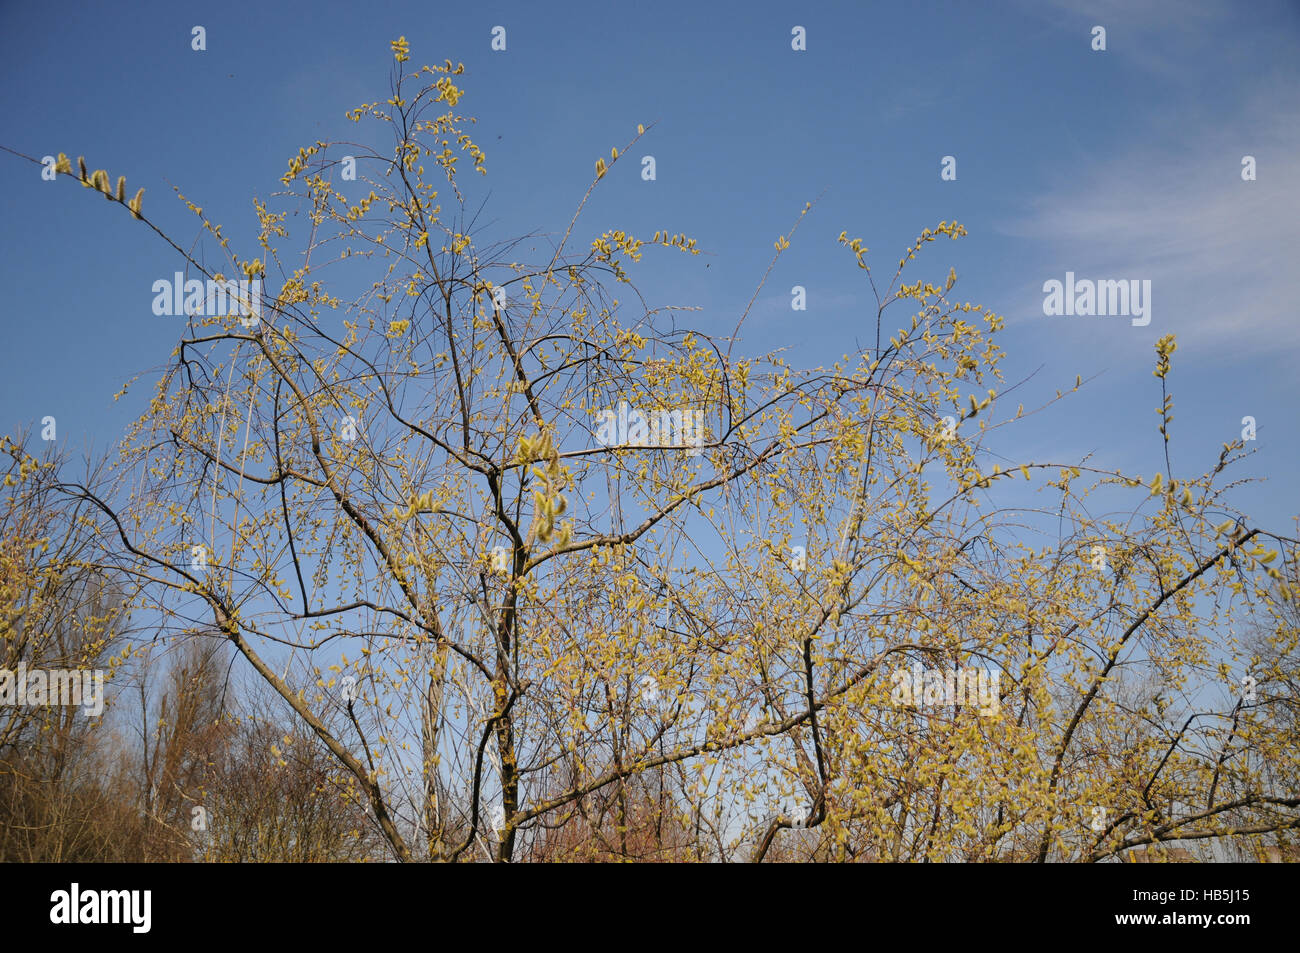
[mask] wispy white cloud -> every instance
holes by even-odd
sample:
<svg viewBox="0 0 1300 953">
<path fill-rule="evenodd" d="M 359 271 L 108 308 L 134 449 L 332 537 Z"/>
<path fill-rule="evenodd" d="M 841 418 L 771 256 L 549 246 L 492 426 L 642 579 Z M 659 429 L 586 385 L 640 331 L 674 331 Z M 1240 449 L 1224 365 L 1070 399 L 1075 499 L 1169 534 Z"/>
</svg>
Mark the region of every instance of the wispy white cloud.
<svg viewBox="0 0 1300 953">
<path fill-rule="evenodd" d="M 1241 15 L 1240 5 L 1224 0 L 1200 0 L 1196 3 L 1173 0 L 1022 0 L 1020 5 L 1028 16 L 1048 22 L 1048 29 L 1078 34 L 1080 44 L 1091 44 L 1091 28 L 1099 24 L 1107 30 L 1106 55 L 1120 59 L 1145 71 L 1176 82 L 1186 83 L 1191 77 L 1187 68 L 1187 56 L 1210 46 L 1219 55 L 1224 55 L 1223 42 L 1230 26 L 1240 26 L 1232 19 Z"/>
<path fill-rule="evenodd" d="M 1292 79 L 1285 91 L 1273 83 L 1228 123 L 1181 121 L 1173 117 L 1153 124 L 1150 137 L 1098 163 L 1082 152 L 1064 160 L 1059 187 L 1026 199 L 1024 214 L 997 225 L 1000 232 L 1038 242 L 1033 264 L 1045 271 L 1012 293 L 1015 301 L 1042 302 L 1041 282 L 1073 269 L 1079 278 L 1150 278 L 1153 283 L 1153 331 L 1178 333 L 1180 342 L 1209 344 L 1240 356 L 1265 350 L 1300 345 L 1300 270 L 1295 266 L 1300 237 L 1300 90 Z M 1258 179 L 1249 183 L 1241 178 L 1242 155 L 1256 156 Z"/>
</svg>

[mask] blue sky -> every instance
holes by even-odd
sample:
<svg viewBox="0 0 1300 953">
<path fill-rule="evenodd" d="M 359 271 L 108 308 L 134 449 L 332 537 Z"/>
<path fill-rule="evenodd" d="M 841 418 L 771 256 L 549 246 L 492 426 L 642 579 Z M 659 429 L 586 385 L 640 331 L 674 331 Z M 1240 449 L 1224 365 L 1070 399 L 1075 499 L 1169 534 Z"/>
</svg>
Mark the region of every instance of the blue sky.
<svg viewBox="0 0 1300 953">
<path fill-rule="evenodd" d="M 1268 478 L 1234 500 L 1277 532 L 1290 529 L 1300 474 L 1294 361 L 1300 342 L 1300 240 L 1300 7 L 1293 3 L 830 3 L 348 4 L 325 0 L 308 4 L 138 3 L 117 14 L 95 4 L 71 4 L 72 16 L 14 2 L 0 6 L 0 144 L 35 157 L 62 151 L 146 188 L 145 207 L 183 246 L 201 236 L 171 186 L 195 200 L 247 255 L 254 254 L 251 199 L 274 191 L 289 155 L 315 140 L 355 136 L 344 110 L 387 95 L 392 38 L 408 37 L 413 64 L 465 62 L 463 112 L 480 118 L 475 136 L 487 153 L 484 221 L 490 238 L 563 231 L 591 178 L 594 159 L 627 142 L 638 123 L 656 124 L 630 157 L 656 156 L 657 181 L 641 181 L 638 161 L 620 162 L 595 193 L 577 227 L 582 244 L 611 227 L 648 237 L 658 228 L 693 236 L 705 255 L 649 254 L 632 275 L 651 305 L 700 306 L 691 323 L 707 333 L 728 334 L 800 208 L 820 195 L 755 305 L 739 349 L 752 353 L 785 346 L 796 365 L 826 364 L 868 337 L 876 308 L 852 255 L 834 241 L 842 229 L 865 240 L 876 276 L 888 282 L 901 251 L 922 228 L 957 219 L 971 235 L 930 245 L 904 275 L 940 283 L 951 265 L 960 275 L 956 295 L 1004 313 L 1007 383 L 1035 375 L 1015 396 L 1029 408 L 1081 375 L 1097 379 L 1065 404 L 1007 431 L 1001 451 L 1019 460 L 1094 460 L 1149 476 L 1159 464 L 1153 341 L 1176 333 L 1174 467 L 1186 476 L 1203 473 L 1249 414 L 1258 420 L 1257 452 L 1236 474 Z M 54 414 L 61 442 L 103 451 L 141 409 L 180 332 L 179 319 L 153 316 L 151 283 L 180 267 L 177 257 L 150 231 L 66 179 L 44 183 L 36 166 L 0 152 L 0 277 L 6 288 L 0 356 L 0 425 L 9 432 Z M 1042 284 L 1069 271 L 1081 278 L 1152 280 L 1152 323 L 1134 328 L 1127 318 L 1044 317 Z M 807 288 L 808 311 L 790 311 L 790 287 Z M 1241 156 L 1256 156 L 1258 181 L 1241 181 Z M 942 156 L 957 158 L 957 181 L 940 181 Z M 494 25 L 507 27 L 507 51 L 489 49 Z M 807 51 L 791 51 L 792 26 L 807 28 Z M 206 27 L 207 51 L 190 50 L 193 25 Z M 1107 51 L 1091 50 L 1092 26 L 1107 28 Z M 116 405 L 111 396 L 138 373 L 142 380 Z"/>
</svg>

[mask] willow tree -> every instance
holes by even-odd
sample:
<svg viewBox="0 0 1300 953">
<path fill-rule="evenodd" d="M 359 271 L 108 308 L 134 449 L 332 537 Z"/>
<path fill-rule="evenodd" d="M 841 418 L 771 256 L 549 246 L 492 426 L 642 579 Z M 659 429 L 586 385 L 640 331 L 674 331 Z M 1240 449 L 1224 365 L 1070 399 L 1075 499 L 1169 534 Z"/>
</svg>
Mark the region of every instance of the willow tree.
<svg viewBox="0 0 1300 953">
<path fill-rule="evenodd" d="M 1266 620 L 1295 589 L 1276 553 L 1225 496 L 1224 472 L 1244 449 L 1233 443 L 1205 475 L 1128 475 L 1083 461 L 1028 460 L 1004 469 L 991 462 L 990 442 L 1026 412 L 999 397 L 1002 317 L 954 296 L 957 278 L 902 280 L 929 244 L 967 231 L 943 221 L 908 244 L 887 287 L 878 286 L 860 239 L 838 238 L 875 301 L 874 341 L 829 367 L 794 368 L 778 353 L 748 353 L 742 321 L 724 336 L 684 327 L 684 315 L 640 303 L 627 272 L 646 254 L 699 254 L 686 235 L 582 234 L 582 205 L 646 130 L 600 160 L 575 215 L 539 262 L 513 261 L 516 245 L 479 245 L 457 162 L 486 175 L 486 158 L 458 113 L 463 66 L 409 67 L 406 40 L 395 41 L 392 95 L 348 114 L 384 145 L 317 142 L 290 159 L 283 192 L 254 203 L 262 248 L 245 256 L 186 198 L 226 261 L 215 274 L 172 243 L 194 280 L 266 282 L 252 308 L 206 310 L 200 292 L 171 365 L 123 449 L 122 467 L 143 475 L 128 500 L 98 500 L 109 559 L 135 573 L 165 628 L 227 640 L 355 780 L 396 859 L 820 857 L 834 859 L 1105 859 L 1142 844 L 1223 835 L 1256 840 L 1297 824 L 1296 798 L 1270 779 L 1294 776 L 1296 735 L 1241 695 L 1249 657 L 1222 636 L 1231 619 Z M 979 670 L 974 704 L 953 704 L 931 673 Z M 107 177 L 61 161 L 62 172 L 114 198 Z M 1158 386 L 1168 385 L 1174 341 L 1158 345 Z M 779 259 L 811 205 L 774 244 Z M 1166 395 L 1158 439 L 1169 440 L 1172 401 Z M 129 212 L 150 222 L 138 194 Z"/>
<path fill-rule="evenodd" d="M 87 503 L 69 500 L 60 490 L 60 471 L 66 477 L 72 465 L 68 455 L 47 443 L 37 455 L 29 434 L 13 436 L 0 435 L 0 664 L 0 860 L 30 862 L 119 860 L 130 855 L 133 830 L 139 826 L 133 815 L 96 784 L 114 762 L 100 717 L 104 712 L 104 681 L 120 669 L 130 629 L 123 605 L 129 597 L 122 579 L 98 567 Z M 80 485 L 102 486 L 104 474 L 100 465 L 88 462 Z"/>
</svg>

